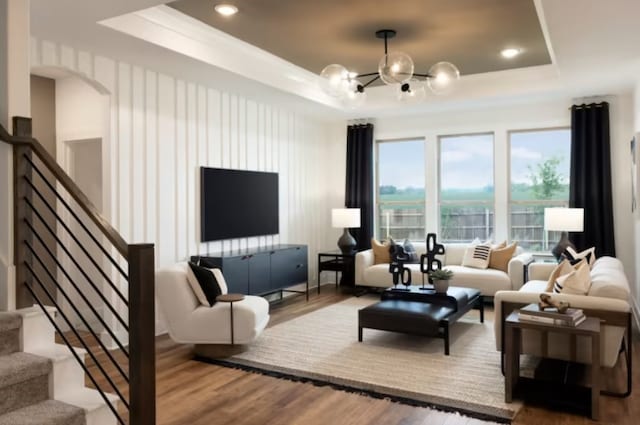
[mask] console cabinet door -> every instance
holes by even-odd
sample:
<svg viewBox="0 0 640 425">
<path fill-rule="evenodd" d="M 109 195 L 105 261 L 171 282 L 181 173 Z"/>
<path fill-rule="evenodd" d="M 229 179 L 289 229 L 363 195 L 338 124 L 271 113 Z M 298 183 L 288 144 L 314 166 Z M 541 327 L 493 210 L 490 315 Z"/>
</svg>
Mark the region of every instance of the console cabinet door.
<svg viewBox="0 0 640 425">
<path fill-rule="evenodd" d="M 308 281 L 308 277 L 306 247 L 295 248 L 272 251 L 271 256 L 271 280 L 273 288 L 283 288 Z"/>
<path fill-rule="evenodd" d="M 222 271 L 227 284 L 229 293 L 249 294 L 249 256 L 238 256 L 236 257 L 224 257 L 222 263 Z"/>
<path fill-rule="evenodd" d="M 269 253 L 259 253 L 250 256 L 248 260 L 249 270 L 249 294 L 254 295 L 259 295 L 267 293 L 272 290 L 269 268 L 270 268 L 270 257 Z"/>
</svg>

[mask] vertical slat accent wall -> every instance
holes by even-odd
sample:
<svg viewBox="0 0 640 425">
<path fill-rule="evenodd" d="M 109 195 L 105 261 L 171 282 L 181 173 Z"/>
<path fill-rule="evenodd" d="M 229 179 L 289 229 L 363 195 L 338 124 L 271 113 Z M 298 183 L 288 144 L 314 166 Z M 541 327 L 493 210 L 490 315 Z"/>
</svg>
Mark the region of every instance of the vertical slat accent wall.
<svg viewBox="0 0 640 425">
<path fill-rule="evenodd" d="M 208 86 L 85 51 L 34 38 L 32 42 L 32 67 L 63 66 L 100 83 L 110 94 L 110 126 L 106 132 L 108 140 L 104 140 L 105 190 L 108 195 L 104 213 L 129 243 L 146 242 L 155 243 L 157 267 L 167 266 L 190 256 L 225 249 L 265 246 L 275 243 L 301 243 L 309 245 L 309 276 L 315 285 L 316 254 L 319 250 L 334 249 L 339 230 L 330 228 L 330 209 L 343 203 L 344 159 L 336 159 L 335 152 L 342 152 L 345 141 L 345 122 L 307 116 L 282 106 L 225 91 L 223 87 Z M 278 172 L 280 177 L 280 235 L 200 243 L 200 195 L 199 166 L 206 166 Z"/>
</svg>

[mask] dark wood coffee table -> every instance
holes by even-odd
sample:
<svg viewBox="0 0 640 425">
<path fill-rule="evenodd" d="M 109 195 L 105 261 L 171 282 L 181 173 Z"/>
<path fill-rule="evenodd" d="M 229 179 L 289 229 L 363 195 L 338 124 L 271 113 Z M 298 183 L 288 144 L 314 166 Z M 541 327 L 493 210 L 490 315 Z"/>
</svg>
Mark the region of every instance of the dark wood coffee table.
<svg viewBox="0 0 640 425">
<path fill-rule="evenodd" d="M 359 310 L 358 338 L 361 343 L 364 328 L 392 331 L 440 338 L 444 339 L 444 347 L 445 355 L 449 355 L 449 327 L 461 317 L 472 309 L 480 309 L 480 322 L 484 323 L 484 302 L 482 294 L 477 289 L 460 287 L 450 287 L 446 294 L 440 294 L 432 290 L 421 290 L 418 286 L 403 290 L 390 289 L 383 292 L 380 302 Z"/>
</svg>

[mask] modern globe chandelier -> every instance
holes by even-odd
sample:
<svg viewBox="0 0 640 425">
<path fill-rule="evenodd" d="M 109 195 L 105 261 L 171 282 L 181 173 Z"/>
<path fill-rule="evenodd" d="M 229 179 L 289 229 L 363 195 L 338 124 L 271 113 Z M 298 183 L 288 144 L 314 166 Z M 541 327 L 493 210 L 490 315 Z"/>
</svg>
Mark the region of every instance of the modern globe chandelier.
<svg viewBox="0 0 640 425">
<path fill-rule="evenodd" d="M 413 60 L 408 54 L 401 52 L 388 53 L 388 40 L 396 36 L 396 30 L 382 29 L 375 32 L 376 37 L 384 40 L 384 56 L 380 59 L 377 72 L 360 74 L 350 71 L 342 65 L 332 64 L 325 67 L 320 75 L 323 79 L 323 88 L 329 95 L 343 100 L 348 107 L 360 107 L 366 100 L 366 88 L 379 79 L 388 85 L 396 85 L 398 99 L 402 101 L 415 102 L 423 100 L 426 96 L 425 83 L 434 94 L 443 94 L 449 91 L 454 84 L 461 77 L 458 68 L 449 62 L 440 62 L 435 64 L 425 74 L 415 73 Z M 360 79 L 370 79 L 363 83 Z"/>
</svg>

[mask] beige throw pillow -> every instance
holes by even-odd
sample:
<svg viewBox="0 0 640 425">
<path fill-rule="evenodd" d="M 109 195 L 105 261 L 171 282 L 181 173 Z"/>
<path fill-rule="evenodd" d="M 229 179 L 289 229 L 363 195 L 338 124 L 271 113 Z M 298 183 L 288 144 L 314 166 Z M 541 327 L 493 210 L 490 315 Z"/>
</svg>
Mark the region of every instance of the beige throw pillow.
<svg viewBox="0 0 640 425">
<path fill-rule="evenodd" d="M 586 261 L 581 263 L 577 269 L 563 276 L 558 277 L 554 284 L 553 293 L 562 293 L 578 295 L 587 295 L 590 289 L 591 283 L 590 267 Z"/>
<path fill-rule="evenodd" d="M 382 243 L 378 241 L 374 238 L 371 239 L 371 244 L 374 256 L 374 264 L 387 264 L 391 262 L 391 259 L 389 249 L 390 243 L 386 241 Z"/>
<path fill-rule="evenodd" d="M 500 270 L 506 273 L 508 272 L 508 265 L 516 250 L 517 246 L 517 242 L 514 242 L 507 246 L 506 246 L 506 242 L 502 242 L 505 244 L 502 248 L 493 248 L 490 255 L 489 268 L 494 269 Z"/>
<path fill-rule="evenodd" d="M 564 260 L 558 264 L 554 269 L 551 274 L 548 280 L 547 285 L 544 292 L 552 292 L 556 281 L 559 277 L 570 273 L 575 270 L 568 260 Z"/>
<path fill-rule="evenodd" d="M 463 260 L 462 266 L 472 267 L 473 268 L 486 269 L 489 265 L 491 253 L 491 244 L 478 244 L 476 245 L 472 245 L 466 248 Z"/>
</svg>

